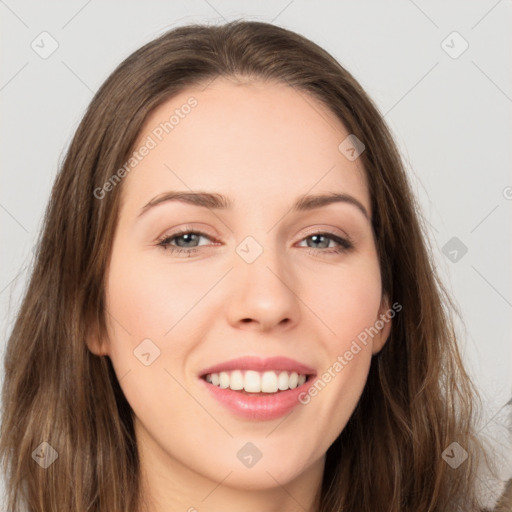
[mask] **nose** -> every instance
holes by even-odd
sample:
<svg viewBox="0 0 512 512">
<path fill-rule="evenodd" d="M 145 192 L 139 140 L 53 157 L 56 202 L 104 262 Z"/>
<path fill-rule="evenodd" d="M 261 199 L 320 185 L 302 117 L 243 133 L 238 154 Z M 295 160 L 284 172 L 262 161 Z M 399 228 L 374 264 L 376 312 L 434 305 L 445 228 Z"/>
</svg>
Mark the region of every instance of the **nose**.
<svg viewBox="0 0 512 512">
<path fill-rule="evenodd" d="M 284 260 L 284 255 L 279 256 L 269 248 L 265 248 L 262 254 L 252 263 L 248 263 L 242 259 L 237 260 L 234 269 L 231 273 L 231 287 L 227 311 L 228 321 L 233 327 L 261 331 L 269 331 L 273 329 L 288 329 L 297 324 L 300 315 L 299 280 L 294 276 L 290 267 Z"/>
</svg>

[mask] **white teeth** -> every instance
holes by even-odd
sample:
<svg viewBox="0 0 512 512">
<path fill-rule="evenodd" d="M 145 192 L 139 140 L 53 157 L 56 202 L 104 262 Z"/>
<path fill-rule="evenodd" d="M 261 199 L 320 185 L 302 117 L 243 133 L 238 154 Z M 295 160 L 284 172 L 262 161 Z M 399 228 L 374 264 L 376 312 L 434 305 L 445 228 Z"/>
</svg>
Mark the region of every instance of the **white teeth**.
<svg viewBox="0 0 512 512">
<path fill-rule="evenodd" d="M 278 379 L 278 389 L 281 390 L 285 390 L 289 389 L 289 377 L 288 373 L 283 371 L 284 372 L 280 372 Z"/>
<path fill-rule="evenodd" d="M 229 388 L 233 390 L 242 390 L 244 387 L 244 376 L 242 372 L 238 370 L 231 372 Z"/>
<path fill-rule="evenodd" d="M 259 373 L 255 371 L 246 371 L 244 378 L 244 387 L 245 391 L 250 392 L 261 392 L 261 381 Z"/>
<path fill-rule="evenodd" d="M 278 391 L 278 378 L 275 372 L 271 371 L 265 371 L 261 379 L 261 391 L 267 393 L 274 393 Z"/>
<path fill-rule="evenodd" d="M 219 375 L 219 383 L 221 388 L 224 389 L 228 388 L 230 383 L 230 378 L 227 372 L 221 372 Z"/>
<path fill-rule="evenodd" d="M 237 391 L 244 390 L 250 393 L 257 393 L 261 392 L 268 393 L 275 393 L 279 391 L 284 391 L 295 388 L 302 385 L 306 382 L 307 375 L 294 372 L 280 371 L 282 372 L 266 371 L 261 373 L 256 371 L 249 370 L 245 371 L 237 370 L 208 374 L 205 377 L 206 381 L 222 389 L 229 389 Z"/>
</svg>

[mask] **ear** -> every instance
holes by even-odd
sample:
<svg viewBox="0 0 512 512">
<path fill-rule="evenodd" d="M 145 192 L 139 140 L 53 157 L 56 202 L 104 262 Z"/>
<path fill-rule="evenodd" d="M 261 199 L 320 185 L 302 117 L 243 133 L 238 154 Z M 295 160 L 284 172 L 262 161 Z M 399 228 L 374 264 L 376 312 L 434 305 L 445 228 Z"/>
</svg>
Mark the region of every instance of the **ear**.
<svg viewBox="0 0 512 512">
<path fill-rule="evenodd" d="M 387 294 L 383 294 L 377 318 L 376 317 L 375 327 L 379 330 L 378 334 L 373 337 L 372 346 L 372 354 L 377 354 L 382 349 L 389 337 L 391 329 L 392 319 L 396 312 L 390 308 L 390 302 Z"/>
<path fill-rule="evenodd" d="M 94 323 L 90 328 L 86 338 L 86 344 L 90 352 L 98 356 L 104 356 L 109 355 L 108 345 L 105 339 L 103 339 L 99 331 L 98 326 Z"/>
</svg>

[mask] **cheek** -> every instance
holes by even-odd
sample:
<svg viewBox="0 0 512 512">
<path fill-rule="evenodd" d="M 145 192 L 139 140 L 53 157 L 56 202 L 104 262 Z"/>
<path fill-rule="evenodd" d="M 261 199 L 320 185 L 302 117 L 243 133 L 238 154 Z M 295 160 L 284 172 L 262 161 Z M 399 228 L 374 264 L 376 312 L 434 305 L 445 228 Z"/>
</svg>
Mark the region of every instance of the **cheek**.
<svg viewBox="0 0 512 512">
<path fill-rule="evenodd" d="M 313 299 L 315 304 L 321 305 L 318 315 L 331 332 L 323 338 L 323 347 L 325 354 L 321 371 L 317 377 L 317 381 L 303 398 L 306 408 L 311 408 L 311 416 L 316 418 L 316 422 L 311 424 L 311 436 L 319 441 L 315 452 L 324 452 L 345 427 L 358 403 L 366 383 L 372 357 L 372 338 L 367 334 L 378 318 L 379 307 L 381 302 L 380 276 L 377 270 L 366 267 L 367 272 L 338 275 L 334 280 L 331 274 L 328 292 L 318 293 Z"/>
<path fill-rule="evenodd" d="M 114 254 L 112 258 L 107 288 L 109 292 L 107 299 L 109 311 L 131 334 L 135 339 L 149 337 L 162 338 L 191 310 L 206 288 L 204 282 L 188 272 L 183 272 L 176 266 L 172 267 L 168 265 L 164 258 L 156 264 L 144 258 Z"/>
<path fill-rule="evenodd" d="M 198 412 L 190 398 L 178 383 L 183 381 L 181 371 L 177 370 L 189 349 L 186 343 L 180 343 L 182 336 L 180 321 L 197 299 L 184 281 L 183 275 L 176 271 L 168 272 L 156 265 L 149 265 L 143 258 L 131 256 L 121 247 L 112 256 L 107 285 L 107 306 L 109 321 L 109 354 L 124 393 L 138 418 L 157 419 L 164 424 L 172 424 L 174 411 L 178 405 L 183 414 L 192 416 Z"/>
<path fill-rule="evenodd" d="M 129 253 L 128 249 L 119 246 L 118 250 L 113 252 L 107 282 L 107 305 L 109 325 L 109 354 L 126 396 L 144 408 L 150 406 L 143 395 L 154 396 L 162 390 L 172 390 L 174 401 L 178 399 L 182 390 L 172 379 L 170 373 L 181 382 L 186 369 L 184 365 L 190 352 L 194 350 L 196 343 L 202 337 L 193 335 L 196 324 L 194 310 L 206 287 L 203 274 L 180 271 L 176 266 L 171 267 L 164 258 L 156 263 Z M 133 390 L 128 386 L 131 381 L 138 383 Z M 155 414 L 144 410 L 140 414 Z"/>
<path fill-rule="evenodd" d="M 329 272 L 316 274 L 314 278 L 305 281 L 304 292 L 307 296 L 307 303 L 317 306 L 313 310 L 330 333 L 323 338 L 323 346 L 325 353 L 322 370 L 318 377 L 318 382 L 311 395 L 304 397 L 307 402 L 310 398 L 316 408 L 315 417 L 324 419 L 323 425 L 329 424 L 331 435 L 336 436 L 347 422 L 356 406 L 365 385 L 372 357 L 371 330 L 377 321 L 381 302 L 380 270 L 376 258 L 369 254 L 368 258 L 362 258 L 354 265 L 339 266 L 334 272 L 332 266 Z"/>
<path fill-rule="evenodd" d="M 303 285 L 304 293 L 307 297 L 307 303 L 311 305 L 312 309 L 330 332 L 332 336 L 325 338 L 331 340 L 332 346 L 331 350 L 341 350 L 362 332 L 375 323 L 381 302 L 381 296 L 380 273 L 378 265 L 373 259 L 369 258 L 356 265 L 341 266 L 334 271 L 332 267 L 328 272 L 311 275 Z"/>
</svg>

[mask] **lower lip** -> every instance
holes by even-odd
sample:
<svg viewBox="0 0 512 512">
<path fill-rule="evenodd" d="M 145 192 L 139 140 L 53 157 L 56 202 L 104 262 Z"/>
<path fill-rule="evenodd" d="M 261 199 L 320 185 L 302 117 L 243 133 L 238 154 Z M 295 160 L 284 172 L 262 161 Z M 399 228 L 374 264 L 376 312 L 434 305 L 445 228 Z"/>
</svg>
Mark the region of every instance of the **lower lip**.
<svg viewBox="0 0 512 512">
<path fill-rule="evenodd" d="M 224 389 L 209 383 L 205 379 L 200 379 L 204 384 L 208 390 L 219 402 L 237 415 L 246 418 L 254 420 L 269 420 L 276 419 L 285 415 L 292 411 L 295 407 L 301 404 L 299 397 L 302 393 L 306 393 L 315 378 L 309 376 L 309 380 L 302 385 L 294 389 L 272 393 L 265 394 L 259 393 L 249 393 L 234 391 L 228 388 Z"/>
</svg>

